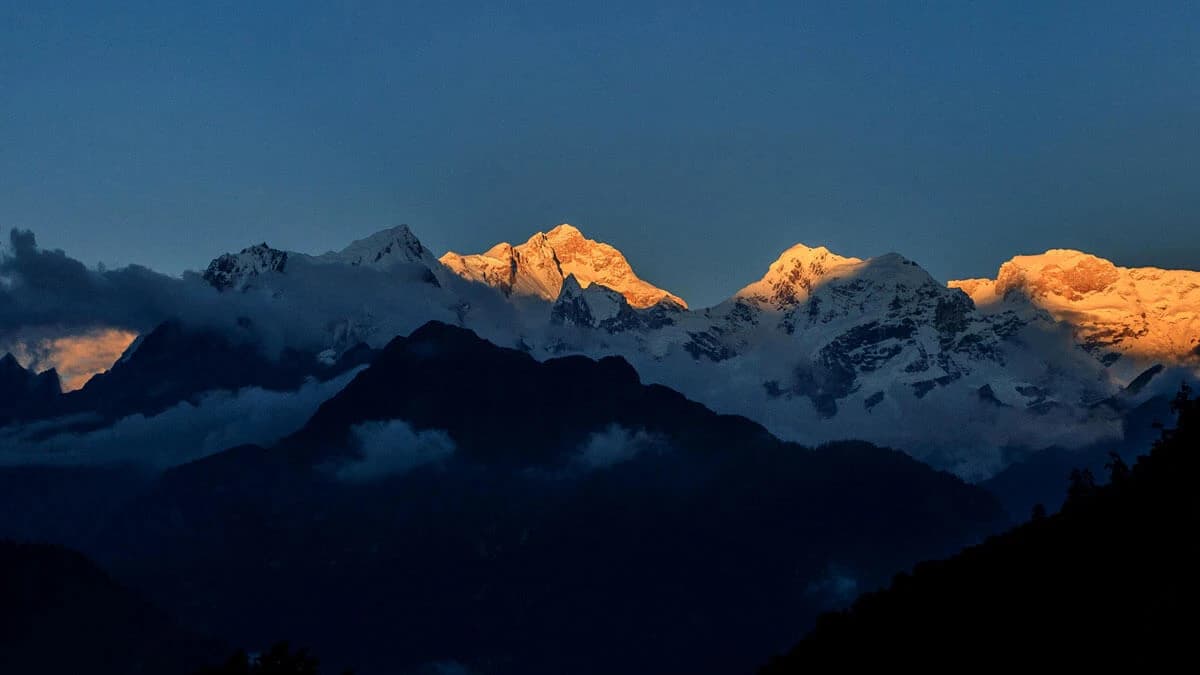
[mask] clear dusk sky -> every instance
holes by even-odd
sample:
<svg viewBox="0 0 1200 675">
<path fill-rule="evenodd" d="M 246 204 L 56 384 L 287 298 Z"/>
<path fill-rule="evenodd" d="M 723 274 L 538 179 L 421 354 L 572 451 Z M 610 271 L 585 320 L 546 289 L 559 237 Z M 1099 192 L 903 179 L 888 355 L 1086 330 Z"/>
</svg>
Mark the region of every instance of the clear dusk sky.
<svg viewBox="0 0 1200 675">
<path fill-rule="evenodd" d="M 89 263 L 140 263 L 168 273 L 198 268 L 219 253 L 264 240 L 274 246 L 310 252 L 330 250 L 385 226 L 407 222 L 434 253 L 479 251 L 567 221 L 623 250 L 641 275 L 700 306 L 714 303 L 760 275 L 780 251 L 799 241 L 859 257 L 899 250 L 942 279 L 992 274 L 1008 256 L 1056 247 L 1082 248 L 1119 262 L 1200 269 L 1200 3 L 1194 2 L 563 2 L 178 2 L 171 0 L 68 3 L 0 0 L 0 228 L 32 228 L 43 246 L 60 248 Z"/>
</svg>

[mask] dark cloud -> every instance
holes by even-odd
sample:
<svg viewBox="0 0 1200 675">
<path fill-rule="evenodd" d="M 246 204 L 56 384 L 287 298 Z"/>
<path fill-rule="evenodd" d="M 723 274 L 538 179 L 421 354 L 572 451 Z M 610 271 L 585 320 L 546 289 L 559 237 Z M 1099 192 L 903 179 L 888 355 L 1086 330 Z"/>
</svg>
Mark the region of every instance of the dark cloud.
<svg viewBox="0 0 1200 675">
<path fill-rule="evenodd" d="M 66 330 L 115 327 L 141 332 L 178 313 L 180 308 L 203 291 L 197 282 L 167 276 L 137 265 L 112 270 L 90 269 L 61 250 L 42 250 L 37 245 L 35 236 L 31 231 L 15 229 L 10 232 L 8 248 L 0 252 L 0 336 L 35 326 L 54 326 Z"/>
</svg>

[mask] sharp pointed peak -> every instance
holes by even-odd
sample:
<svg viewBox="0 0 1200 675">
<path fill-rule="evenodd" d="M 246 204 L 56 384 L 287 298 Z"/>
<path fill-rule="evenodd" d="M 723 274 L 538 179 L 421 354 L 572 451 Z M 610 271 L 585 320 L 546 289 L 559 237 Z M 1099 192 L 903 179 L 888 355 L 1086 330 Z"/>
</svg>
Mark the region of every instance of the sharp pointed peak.
<svg viewBox="0 0 1200 675">
<path fill-rule="evenodd" d="M 401 224 L 382 229 L 366 236 L 352 241 L 350 244 L 343 248 L 343 251 L 350 250 L 360 247 L 367 244 L 380 243 L 392 241 L 401 241 L 406 243 L 415 242 L 419 245 L 419 240 L 412 231 L 407 224 Z"/>
<path fill-rule="evenodd" d="M 572 237 L 576 236 L 580 237 L 584 236 L 580 229 L 568 223 L 561 223 L 547 232 L 547 237 Z"/>
<path fill-rule="evenodd" d="M 860 258 L 842 256 L 832 251 L 824 245 L 812 246 L 802 243 L 797 243 L 782 252 L 775 262 L 782 262 L 796 260 L 832 259 L 836 261 L 855 262 L 861 262 Z"/>
<path fill-rule="evenodd" d="M 544 232 L 538 231 L 529 237 L 524 243 L 517 246 L 517 248 L 534 247 L 544 247 L 548 246 L 548 235 Z"/>
<path fill-rule="evenodd" d="M 489 257 L 511 257 L 514 247 L 510 242 L 500 242 L 482 254 Z"/>
<path fill-rule="evenodd" d="M 582 291 L 585 287 L 577 278 L 574 273 L 568 273 L 564 278 L 562 284 L 562 288 L 560 291 L 560 295 L 565 292 L 577 292 Z"/>
</svg>

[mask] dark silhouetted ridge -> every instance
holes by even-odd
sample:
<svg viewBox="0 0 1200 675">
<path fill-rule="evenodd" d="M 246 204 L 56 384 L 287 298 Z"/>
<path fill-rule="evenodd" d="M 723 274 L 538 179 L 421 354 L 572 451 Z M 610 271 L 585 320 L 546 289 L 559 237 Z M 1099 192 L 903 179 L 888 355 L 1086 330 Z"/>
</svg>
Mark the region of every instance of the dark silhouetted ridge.
<svg viewBox="0 0 1200 675">
<path fill-rule="evenodd" d="M 497 347 L 469 330 L 438 322 L 428 322 L 408 336 L 392 339 L 367 370 L 359 374 L 346 388 L 320 407 L 307 426 L 289 442 L 315 448 L 344 442 L 353 426 L 373 420 L 404 420 L 417 429 L 444 429 L 464 454 L 479 459 L 525 463 L 554 463 L 592 434 L 612 425 L 671 436 L 698 447 L 729 443 L 774 447 L 780 443 L 758 424 L 739 417 L 721 416 L 665 387 L 643 385 L 633 367 L 621 357 L 589 358 L 576 355 L 539 362 L 520 350 Z"/>
<path fill-rule="evenodd" d="M 11 420 L 37 416 L 54 405 L 61 393 L 61 383 L 56 370 L 50 369 L 40 373 L 35 373 L 23 367 L 11 353 L 6 353 L 0 360 L 0 426 Z"/>
<path fill-rule="evenodd" d="M 0 673 L 80 673 L 108 675 L 167 675 L 187 673 L 223 655 L 222 647 L 184 631 L 171 619 L 116 582 L 81 554 L 57 546 L 0 541 Z"/>
<path fill-rule="evenodd" d="M 239 645 L 266 645 L 282 636 L 313 649 L 327 665 L 367 673 L 421 672 L 420 667 L 452 658 L 473 672 L 507 675 L 746 672 L 808 628 L 819 611 L 845 603 L 854 589 L 879 587 L 896 570 L 928 557 L 949 555 L 1002 525 L 1000 506 L 988 493 L 894 451 L 860 442 L 811 448 L 780 441 L 744 418 L 719 415 L 665 387 L 642 384 L 624 359 L 569 357 L 540 362 L 520 351 L 498 347 L 461 328 L 433 322 L 391 343 L 300 431 L 273 447 L 241 446 L 166 472 L 145 494 L 102 528 L 93 545 L 115 559 L 112 567 L 181 619 Z M 443 452 L 415 465 L 405 458 L 421 457 L 430 436 Z"/>
<path fill-rule="evenodd" d="M 1032 521 L 944 561 L 922 563 L 910 574 L 899 574 L 887 591 L 865 594 L 846 612 L 823 615 L 812 632 L 791 651 L 762 670 L 764 674 L 823 672 L 831 665 L 847 668 L 885 660 L 894 665 L 950 665 L 959 654 L 1022 660 L 1028 663 L 1093 662 L 1099 659 L 1147 664 L 1173 660 L 1179 664 L 1194 660 L 1195 638 L 1200 627 L 1200 539 L 1200 400 L 1188 400 L 1186 387 L 1175 403 L 1179 423 L 1131 468 L 1114 455 L 1108 467 L 1111 483 L 1097 488 L 1090 472 L 1074 472 L 1067 502 L 1059 515 L 1037 515 Z"/>
</svg>

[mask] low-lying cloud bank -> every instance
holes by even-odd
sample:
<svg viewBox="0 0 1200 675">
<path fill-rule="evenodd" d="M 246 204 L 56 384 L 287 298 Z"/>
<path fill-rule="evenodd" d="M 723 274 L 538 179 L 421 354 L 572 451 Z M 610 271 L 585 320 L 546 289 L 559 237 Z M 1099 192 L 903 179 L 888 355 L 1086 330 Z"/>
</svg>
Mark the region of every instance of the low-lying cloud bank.
<svg viewBox="0 0 1200 675">
<path fill-rule="evenodd" d="M 63 433 L 41 440 L 32 440 L 33 433 L 44 432 L 53 421 L 0 430 L 0 466 L 35 465 L 79 466 L 133 463 L 159 470 L 186 463 L 241 444 L 269 444 L 302 426 L 321 404 L 346 385 L 359 370 L 355 370 L 323 382 L 310 380 L 295 392 L 278 392 L 251 387 L 235 392 L 208 392 L 194 405 L 185 401 L 153 417 L 135 415 L 121 419 L 109 427 L 86 433 Z"/>
</svg>

